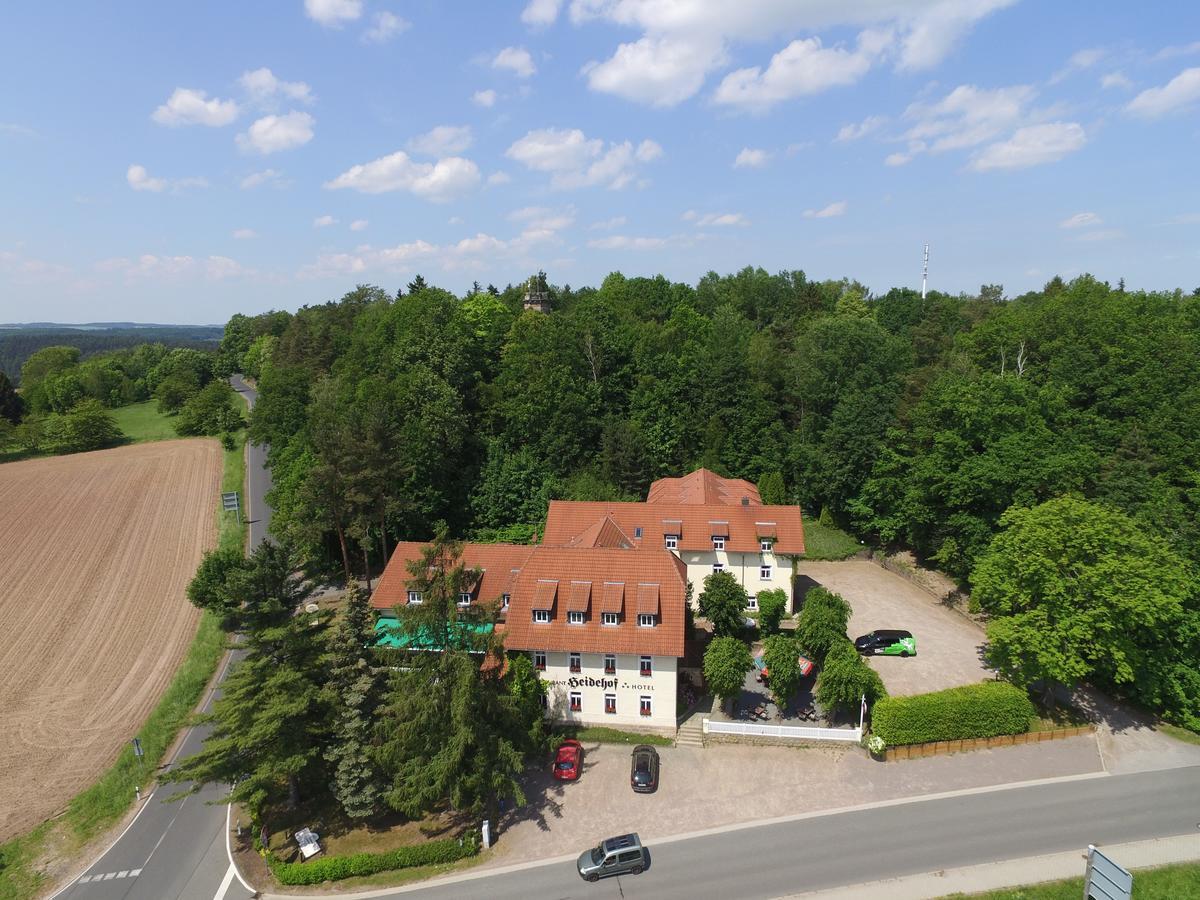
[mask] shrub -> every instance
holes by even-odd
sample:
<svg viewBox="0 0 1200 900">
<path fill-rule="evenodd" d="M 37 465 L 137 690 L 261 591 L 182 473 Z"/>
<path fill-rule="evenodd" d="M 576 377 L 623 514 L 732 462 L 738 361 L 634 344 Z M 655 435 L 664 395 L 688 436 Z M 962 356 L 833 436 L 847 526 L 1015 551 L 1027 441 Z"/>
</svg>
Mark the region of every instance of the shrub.
<svg viewBox="0 0 1200 900">
<path fill-rule="evenodd" d="M 717 637 L 740 635 L 744 628 L 744 621 L 747 604 L 746 591 L 731 573 L 722 571 L 708 575 L 704 582 L 704 588 L 699 597 L 699 606 L 701 614 L 709 620 Z"/>
<path fill-rule="evenodd" d="M 748 647 L 739 638 L 725 636 L 713 639 L 706 650 L 703 659 L 703 674 L 710 690 L 723 700 L 738 696 L 744 683 L 745 674 L 754 666 Z"/>
<path fill-rule="evenodd" d="M 759 592 L 757 596 L 760 626 L 765 633 L 775 632 L 785 614 L 787 606 L 787 593 L 782 589 L 770 589 Z"/>
<path fill-rule="evenodd" d="M 922 695 L 885 698 L 876 703 L 872 711 L 872 731 L 880 736 L 890 746 L 963 739 L 982 738 L 1026 732 L 1035 713 L 1034 706 L 1024 690 L 1004 682 L 984 682 Z"/>
<path fill-rule="evenodd" d="M 284 885 L 310 885 L 353 877 L 359 877 L 402 868 L 450 863 L 473 855 L 478 852 L 478 845 L 473 835 L 462 840 L 450 839 L 403 847 L 381 853 L 360 853 L 347 856 L 321 857 L 304 863 L 291 863 L 280 861 L 272 853 L 266 856 L 268 864 L 277 881 Z"/>
<path fill-rule="evenodd" d="M 837 710 L 845 712 L 856 711 L 863 695 L 870 704 L 887 695 L 886 691 L 878 674 L 862 659 L 848 639 L 844 637 L 833 643 L 827 654 L 815 688 L 816 699 L 827 710 Z"/>
</svg>

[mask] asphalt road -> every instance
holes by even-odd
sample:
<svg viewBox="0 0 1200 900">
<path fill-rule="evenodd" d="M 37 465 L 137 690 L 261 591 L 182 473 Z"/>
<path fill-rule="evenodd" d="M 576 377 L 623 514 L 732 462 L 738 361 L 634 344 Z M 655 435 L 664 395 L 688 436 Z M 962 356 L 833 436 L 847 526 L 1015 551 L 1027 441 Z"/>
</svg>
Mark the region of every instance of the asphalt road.
<svg viewBox="0 0 1200 900">
<path fill-rule="evenodd" d="M 570 861 L 384 896 L 408 900 L 529 900 L 533 898 L 644 898 L 692 900 L 697 897 L 768 898 L 962 866 L 1085 848 L 1089 843 L 1104 844 L 1196 833 L 1200 818 L 1200 768 L 1195 767 L 1033 786 L 876 808 L 743 829 L 655 845 L 651 835 L 645 835 L 651 866 L 643 874 L 583 883 Z"/>
<path fill-rule="evenodd" d="M 57 900 L 240 900 L 251 896 L 234 877 L 226 850 L 226 805 L 219 802 L 226 794 L 225 786 L 210 785 L 177 801 L 168 799 L 191 785 L 164 785 L 153 794 L 127 830 L 85 873 L 56 895 Z M 246 515 L 249 523 L 251 549 L 266 538 L 272 513 L 264 498 L 271 486 L 270 473 L 266 466 L 266 448 L 248 446 Z M 175 759 L 198 753 L 210 729 L 204 726 L 188 728 Z M 251 408 L 258 395 L 237 376 L 230 378 L 232 386 L 245 395 Z M 220 689 L 208 697 L 201 708 L 207 712 Z"/>
</svg>

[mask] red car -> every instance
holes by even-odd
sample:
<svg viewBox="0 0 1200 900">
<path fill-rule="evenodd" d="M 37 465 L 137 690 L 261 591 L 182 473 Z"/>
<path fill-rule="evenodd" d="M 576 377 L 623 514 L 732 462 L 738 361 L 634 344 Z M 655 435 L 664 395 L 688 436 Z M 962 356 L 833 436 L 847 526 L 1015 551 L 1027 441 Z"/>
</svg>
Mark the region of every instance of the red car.
<svg viewBox="0 0 1200 900">
<path fill-rule="evenodd" d="M 572 739 L 566 739 L 558 749 L 553 768 L 554 779 L 566 781 L 573 781 L 579 778 L 582 770 L 583 748 L 579 741 Z"/>
</svg>

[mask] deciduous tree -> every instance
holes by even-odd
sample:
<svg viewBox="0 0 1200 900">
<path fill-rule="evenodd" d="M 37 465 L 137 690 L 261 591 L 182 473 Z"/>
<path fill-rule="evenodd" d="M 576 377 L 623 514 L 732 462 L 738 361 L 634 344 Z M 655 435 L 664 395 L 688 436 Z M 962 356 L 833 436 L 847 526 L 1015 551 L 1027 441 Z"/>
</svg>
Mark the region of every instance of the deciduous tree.
<svg viewBox="0 0 1200 900">
<path fill-rule="evenodd" d="M 708 619 L 713 627 L 714 634 L 719 637 L 740 635 L 745 627 L 745 611 L 748 603 L 746 591 L 731 573 L 723 571 L 713 573 L 705 578 L 704 588 L 699 597 L 699 607 L 701 615 Z"/>
</svg>

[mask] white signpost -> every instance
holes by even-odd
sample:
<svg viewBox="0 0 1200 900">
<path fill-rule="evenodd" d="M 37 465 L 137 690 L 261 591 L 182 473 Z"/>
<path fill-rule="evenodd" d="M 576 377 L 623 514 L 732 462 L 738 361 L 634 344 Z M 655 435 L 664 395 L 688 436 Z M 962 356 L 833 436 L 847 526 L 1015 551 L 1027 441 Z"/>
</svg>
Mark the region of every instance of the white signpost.
<svg viewBox="0 0 1200 900">
<path fill-rule="evenodd" d="M 239 526 L 241 525 L 240 510 L 240 500 L 238 492 L 226 492 L 222 493 L 222 505 L 224 511 L 234 511 L 237 515 L 237 521 Z"/>
<path fill-rule="evenodd" d="M 1131 900 L 1133 880 L 1132 874 L 1107 856 L 1092 844 L 1088 848 L 1083 900 Z"/>
</svg>

